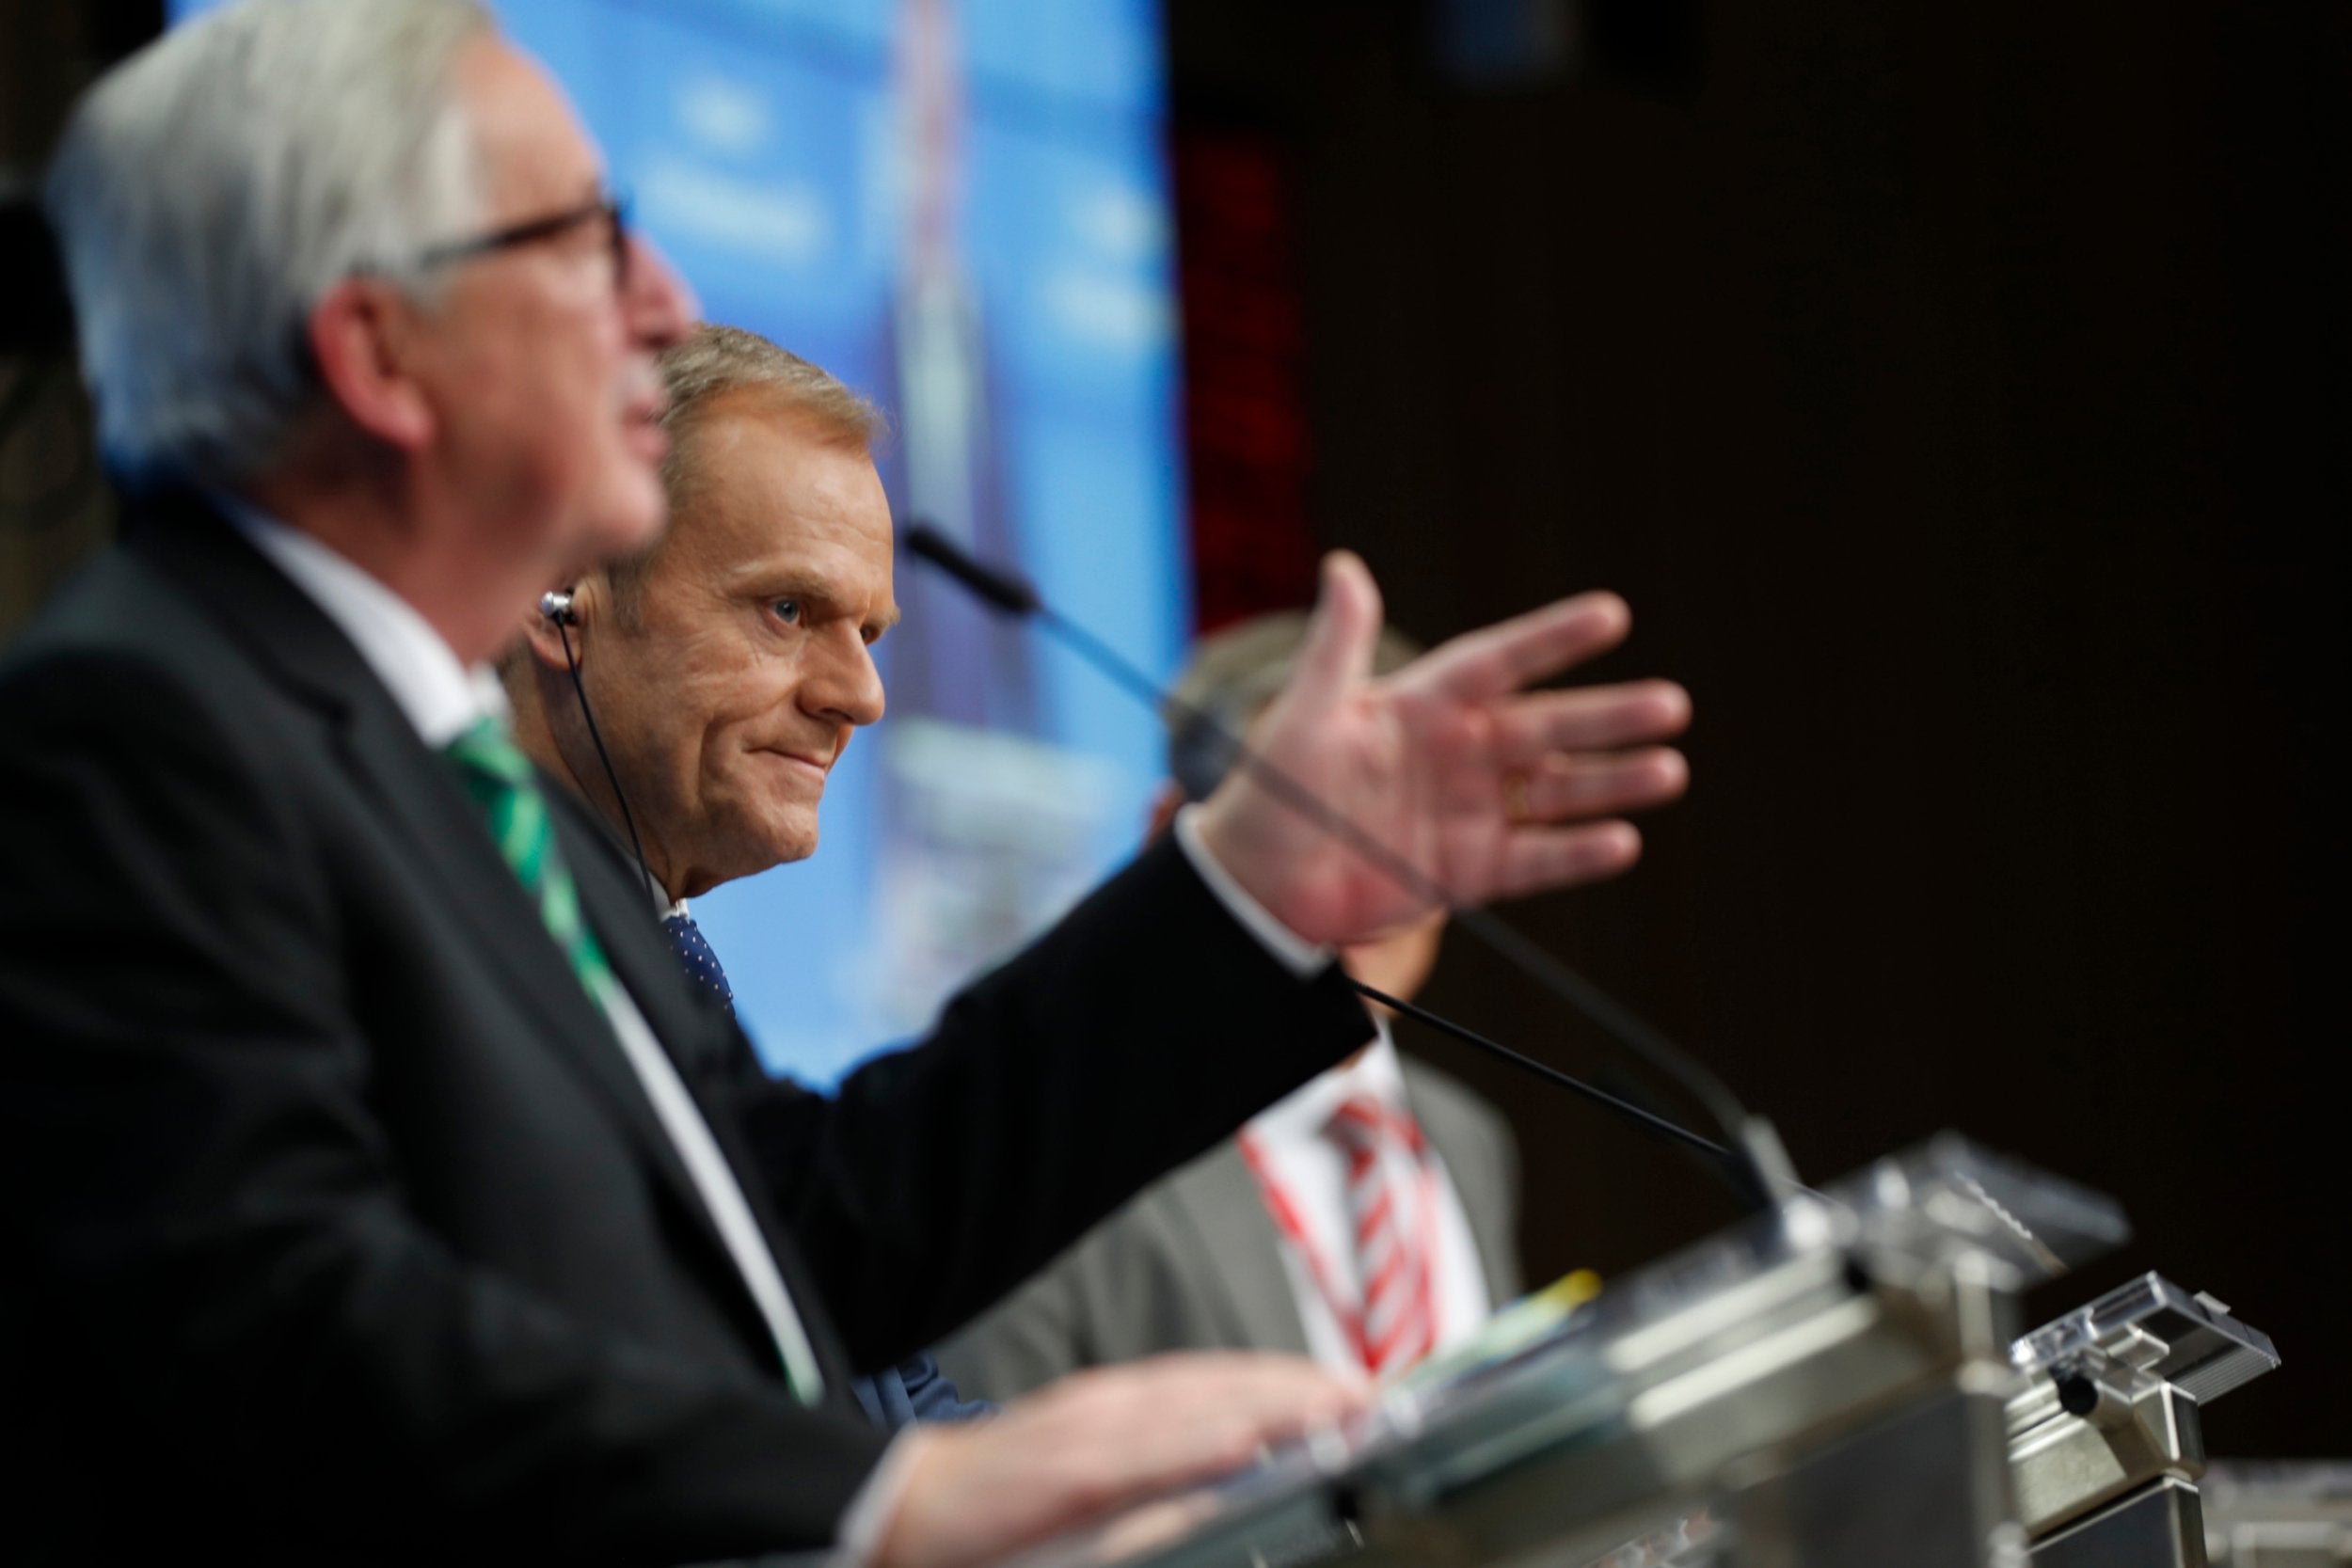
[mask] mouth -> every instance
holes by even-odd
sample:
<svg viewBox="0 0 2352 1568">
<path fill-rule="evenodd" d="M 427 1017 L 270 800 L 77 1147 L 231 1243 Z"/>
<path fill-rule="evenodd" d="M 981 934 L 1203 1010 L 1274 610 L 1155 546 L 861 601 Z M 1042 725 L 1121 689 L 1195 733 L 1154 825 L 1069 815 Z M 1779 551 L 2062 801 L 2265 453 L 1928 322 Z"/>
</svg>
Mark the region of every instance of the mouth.
<svg viewBox="0 0 2352 1568">
<path fill-rule="evenodd" d="M 781 763 L 791 772 L 805 776 L 820 787 L 828 778 L 833 760 L 831 756 L 819 756 L 780 750 L 770 750 L 763 753 Z"/>
<path fill-rule="evenodd" d="M 642 377 L 633 375 L 622 400 L 620 418 L 630 451 L 656 465 L 668 453 L 671 439 L 660 421 L 668 405 L 666 391 L 649 367 Z"/>
<path fill-rule="evenodd" d="M 633 415 L 625 420 L 625 438 L 629 451 L 649 467 L 658 466 L 669 452 L 670 441 L 667 433 L 650 418 L 639 419 Z"/>
</svg>

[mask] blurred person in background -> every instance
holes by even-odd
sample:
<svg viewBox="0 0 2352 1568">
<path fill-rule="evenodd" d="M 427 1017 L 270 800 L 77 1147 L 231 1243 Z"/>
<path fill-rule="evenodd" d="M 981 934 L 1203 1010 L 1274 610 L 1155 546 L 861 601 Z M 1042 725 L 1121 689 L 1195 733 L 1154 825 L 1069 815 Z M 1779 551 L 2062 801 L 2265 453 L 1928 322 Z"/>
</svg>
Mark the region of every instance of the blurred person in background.
<svg viewBox="0 0 2352 1568">
<path fill-rule="evenodd" d="M 942 1347 L 940 1356 L 959 1385 L 993 1399 L 1009 1399 L 1082 1369 L 1181 1350 L 1255 1349 L 1303 1354 L 1347 1374 L 1388 1377 L 1466 1338 L 1521 1289 L 1515 1237 L 1518 1194 L 1516 1142 L 1501 1114 L 1449 1076 L 1395 1051 L 1386 1009 L 1375 1006 L 1375 1040 L 1253 1118 L 1236 1136 L 1145 1191 L 1040 1275 Z M 1179 681 L 1168 767 L 1150 832 L 1158 837 L 1186 802 L 1206 800 L 1234 765 L 1233 744 L 1283 689 L 1308 631 L 1308 616 L 1288 610 L 1254 618 L 1204 638 Z M 1441 910 L 1388 935 L 1343 948 L 1340 961 L 1353 977 L 1409 1002 L 1437 960 L 1446 916 Z M 1375 651 L 1375 673 L 1400 671 L 1423 652 L 1408 637 L 1386 627 Z"/>
<path fill-rule="evenodd" d="M 692 989 L 608 832 L 515 748 L 488 661 L 544 587 L 650 543 L 663 521 L 656 355 L 687 332 L 692 301 L 603 190 L 601 163 L 555 85 L 466 0 L 246 0 L 167 35 L 100 80 L 70 123 L 48 182 L 109 465 L 137 494 L 124 538 L 53 601 L 0 664 L 0 1180 L 8 1184 L 14 1418 L 42 1437 L 8 1512 L 16 1560 L 570 1560 L 659 1563 L 815 1549 L 894 1568 L 978 1562 L 1345 1412 L 1358 1396 L 1311 1364 L 1278 1357 L 1173 1359 L 1072 1381 L 988 1422 L 878 1430 L 847 1388 L 956 1328 L 1144 1185 L 1362 1043 L 1367 1020 L 1328 958 L 1333 945 L 1420 919 L 1427 898 L 1375 873 L 1238 775 L 1033 946 L 952 1002 L 925 1048 L 870 1063 L 829 1100 L 765 1078 L 726 1012 Z M 1360 562 L 1335 556 L 1299 673 L 1263 722 L 1268 752 L 1470 902 L 1621 872 L 1640 848 L 1616 813 L 1676 794 L 1686 699 L 1667 685 L 1523 691 L 1624 636 L 1623 604 L 1586 594 L 1455 641 L 1385 682 L 1366 679 L 1379 598 Z M 763 762 L 805 797 L 822 768 L 787 746 Z M 1188 1002 L 1153 984 L 1172 953 L 1197 980 Z"/>
</svg>

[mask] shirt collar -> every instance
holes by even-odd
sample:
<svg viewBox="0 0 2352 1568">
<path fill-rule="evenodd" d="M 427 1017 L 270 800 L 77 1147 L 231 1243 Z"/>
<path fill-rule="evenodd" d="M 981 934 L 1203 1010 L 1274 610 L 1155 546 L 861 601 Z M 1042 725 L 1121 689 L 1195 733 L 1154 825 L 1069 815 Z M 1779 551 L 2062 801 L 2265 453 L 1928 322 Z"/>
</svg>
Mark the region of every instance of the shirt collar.
<svg viewBox="0 0 2352 1568">
<path fill-rule="evenodd" d="M 440 636 L 409 603 L 377 578 L 321 541 L 229 495 L 212 498 L 247 541 L 297 586 L 346 636 L 428 746 L 440 750 L 485 716 L 505 720 L 509 710 L 503 691 L 487 664 L 467 668 Z"/>
</svg>

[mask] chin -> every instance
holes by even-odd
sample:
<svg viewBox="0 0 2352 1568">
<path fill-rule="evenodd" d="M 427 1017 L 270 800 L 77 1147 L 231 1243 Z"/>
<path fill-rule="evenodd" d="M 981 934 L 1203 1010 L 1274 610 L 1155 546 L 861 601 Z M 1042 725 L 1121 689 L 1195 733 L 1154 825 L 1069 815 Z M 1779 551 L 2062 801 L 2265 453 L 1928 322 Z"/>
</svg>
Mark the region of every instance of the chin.
<svg viewBox="0 0 2352 1568">
<path fill-rule="evenodd" d="M 657 490 L 646 503 L 627 512 L 616 523 L 612 531 L 614 538 L 613 558 L 631 555 L 653 545 L 664 531 L 667 520 L 667 509 Z"/>
<path fill-rule="evenodd" d="M 653 544 L 662 531 L 667 519 L 667 506 L 657 478 L 650 474 L 634 474 L 605 488 L 589 510 L 595 521 L 586 531 L 591 537 L 598 564 L 634 553 Z"/>
<path fill-rule="evenodd" d="M 771 836 L 764 847 L 770 865 L 797 863 L 811 858 L 818 848 L 818 835 L 812 825 L 804 831 L 785 832 Z"/>
</svg>

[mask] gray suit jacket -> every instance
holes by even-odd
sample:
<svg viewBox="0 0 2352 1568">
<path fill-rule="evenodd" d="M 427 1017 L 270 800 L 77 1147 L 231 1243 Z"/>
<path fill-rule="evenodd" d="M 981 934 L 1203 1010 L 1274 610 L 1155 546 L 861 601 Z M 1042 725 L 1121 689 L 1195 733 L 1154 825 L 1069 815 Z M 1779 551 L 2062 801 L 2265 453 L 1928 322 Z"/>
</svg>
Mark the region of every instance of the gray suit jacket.
<svg viewBox="0 0 2352 1568">
<path fill-rule="evenodd" d="M 1007 1400 L 1074 1370 L 1174 1350 L 1258 1349 L 1307 1354 L 1305 1334 L 1281 1258 L 1279 1237 L 1235 1143 L 1230 1139 L 1131 1200 L 1023 1287 L 938 1348 L 940 1364 L 966 1397 Z M 1498 1307 L 1521 1292 L 1516 1244 L 1518 1166 L 1515 1141 L 1500 1114 L 1453 1079 L 1408 1057 L 1404 1059 L 1407 1099 L 1461 1198 L 1484 1268 L 1490 1299 Z"/>
</svg>

